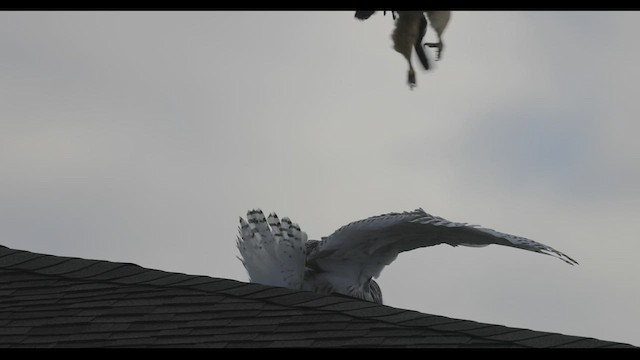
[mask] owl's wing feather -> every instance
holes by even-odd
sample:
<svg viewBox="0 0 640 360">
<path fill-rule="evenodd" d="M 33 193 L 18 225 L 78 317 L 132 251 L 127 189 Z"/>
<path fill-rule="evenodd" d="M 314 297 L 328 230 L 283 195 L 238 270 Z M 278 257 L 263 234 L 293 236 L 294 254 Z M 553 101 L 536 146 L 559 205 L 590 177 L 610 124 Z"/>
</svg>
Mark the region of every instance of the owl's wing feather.
<svg viewBox="0 0 640 360">
<path fill-rule="evenodd" d="M 452 222 L 440 217 L 430 215 L 421 209 L 410 212 L 385 214 L 368 218 L 345 225 L 321 241 L 307 256 L 307 263 L 320 268 L 324 271 L 335 272 L 337 276 L 343 276 L 354 281 L 362 282 L 374 277 L 378 277 L 383 268 L 394 260 L 399 253 L 419 248 L 443 244 L 454 246 L 483 246 L 494 244 L 513 247 L 554 256 L 572 265 L 578 263 L 566 255 L 546 245 L 528 239 L 465 223 Z"/>
</svg>

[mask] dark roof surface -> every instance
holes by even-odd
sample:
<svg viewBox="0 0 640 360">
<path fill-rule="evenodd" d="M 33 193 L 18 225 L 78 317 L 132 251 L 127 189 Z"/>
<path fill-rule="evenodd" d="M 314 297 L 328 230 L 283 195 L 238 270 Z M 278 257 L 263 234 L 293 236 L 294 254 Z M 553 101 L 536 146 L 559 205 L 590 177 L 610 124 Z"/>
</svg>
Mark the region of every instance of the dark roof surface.
<svg viewBox="0 0 640 360">
<path fill-rule="evenodd" d="M 633 346 L 589 338 L 528 330 L 455 319 L 385 306 L 341 296 L 331 296 L 223 279 L 152 270 L 132 264 L 45 255 L 0 247 L 0 347 L 379 347 L 445 347 L 449 348 L 518 347 L 595 347 L 608 348 Z"/>
</svg>

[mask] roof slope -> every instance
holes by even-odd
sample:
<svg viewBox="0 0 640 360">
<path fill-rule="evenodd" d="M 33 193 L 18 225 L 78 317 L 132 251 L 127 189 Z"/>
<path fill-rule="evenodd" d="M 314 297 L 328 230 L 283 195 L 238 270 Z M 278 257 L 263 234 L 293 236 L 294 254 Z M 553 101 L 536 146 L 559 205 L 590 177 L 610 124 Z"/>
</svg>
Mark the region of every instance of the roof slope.
<svg viewBox="0 0 640 360">
<path fill-rule="evenodd" d="M 132 264 L 45 255 L 0 247 L 0 347 L 331 347 L 576 347 L 633 347 L 629 345 L 588 338 L 520 329 L 437 316 L 385 306 L 341 296 L 331 296 L 223 279 L 152 270 Z"/>
</svg>

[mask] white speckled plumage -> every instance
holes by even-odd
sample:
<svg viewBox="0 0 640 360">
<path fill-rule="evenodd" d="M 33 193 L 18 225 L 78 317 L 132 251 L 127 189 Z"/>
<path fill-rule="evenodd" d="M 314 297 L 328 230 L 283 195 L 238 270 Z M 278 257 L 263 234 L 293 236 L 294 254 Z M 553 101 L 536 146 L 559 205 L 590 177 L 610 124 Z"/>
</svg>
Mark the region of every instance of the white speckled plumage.
<svg viewBox="0 0 640 360">
<path fill-rule="evenodd" d="M 325 293 L 339 293 L 382 304 L 382 295 L 379 287 L 373 279 L 378 277 L 384 268 L 397 258 L 398 254 L 405 251 L 442 244 L 477 247 L 495 244 L 518 248 L 553 256 L 571 265 L 578 264 L 575 260 L 551 247 L 528 239 L 465 223 L 454 222 L 426 213 L 422 208 L 410 212 L 390 213 L 371 217 L 345 225 L 320 241 L 308 240 L 306 233 L 301 231 L 298 225 L 285 218 L 280 222 L 275 214 L 270 215 L 267 223 L 261 210 L 252 210 L 247 213 L 248 222 L 241 218 L 237 245 L 242 256 L 241 260 L 249 274 L 251 281 L 267 285 L 279 286 Z"/>
<path fill-rule="evenodd" d="M 292 224 L 288 218 L 284 218 L 281 223 L 275 214 L 269 215 L 268 224 L 261 210 L 252 210 L 247 213 L 248 222 L 241 218 L 239 231 L 240 235 L 237 239 L 237 245 L 241 255 L 240 259 L 250 275 L 250 281 L 267 285 L 294 288 L 300 288 L 304 277 L 304 271 L 306 251 L 305 244 L 307 238 L 305 233 L 301 232 L 297 224 Z"/>
</svg>

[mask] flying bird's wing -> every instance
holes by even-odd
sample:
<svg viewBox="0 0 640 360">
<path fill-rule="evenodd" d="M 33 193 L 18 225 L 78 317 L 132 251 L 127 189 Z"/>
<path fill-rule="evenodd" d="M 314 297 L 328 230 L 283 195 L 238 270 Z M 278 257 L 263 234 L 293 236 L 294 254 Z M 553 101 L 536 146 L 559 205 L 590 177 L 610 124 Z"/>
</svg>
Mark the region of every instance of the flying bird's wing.
<svg viewBox="0 0 640 360">
<path fill-rule="evenodd" d="M 237 238 L 237 246 L 242 257 L 240 259 L 249 274 L 251 282 L 274 286 L 278 286 L 298 289 L 303 285 L 306 251 L 305 244 L 307 237 L 306 233 L 302 232 L 297 224 L 291 222 L 289 218 L 278 219 L 277 215 L 272 212 L 266 220 L 262 210 L 252 210 L 247 212 L 247 221 L 240 218 L 239 236 Z"/>
<path fill-rule="evenodd" d="M 548 246 L 528 239 L 465 223 L 452 222 L 442 218 L 430 215 L 420 208 L 411 212 L 393 213 L 372 217 L 345 225 L 321 241 L 307 256 L 307 266 L 319 268 L 323 271 L 335 273 L 336 277 L 344 277 L 361 284 L 372 277 L 377 278 L 384 267 L 392 262 L 400 252 L 441 244 L 469 246 L 482 246 L 496 244 L 518 248 L 554 256 L 572 265 L 578 263 L 566 255 Z"/>
<path fill-rule="evenodd" d="M 366 20 L 372 16 L 376 11 L 374 10 L 358 10 L 356 11 L 355 12 L 355 18 L 359 19 L 360 20 Z M 393 20 L 396 20 L 396 16 L 395 11 L 391 10 L 390 12 L 391 12 Z M 384 10 L 383 13 L 386 17 L 386 10 Z"/>
<path fill-rule="evenodd" d="M 376 11 L 366 10 L 357 10 L 359 11 L 355 11 L 355 17 L 360 20 L 365 20 L 372 16 Z"/>
<path fill-rule="evenodd" d="M 430 66 L 428 58 L 427 58 L 423 47 L 422 40 L 425 35 L 427 30 L 428 24 L 427 20 L 424 15 L 420 18 L 418 39 L 414 45 L 414 48 L 419 59 L 425 70 L 429 70 Z"/>
</svg>

